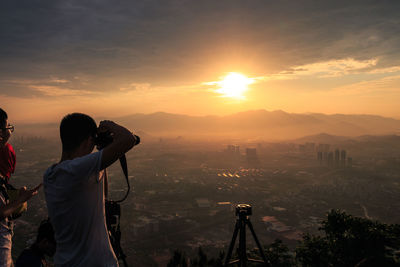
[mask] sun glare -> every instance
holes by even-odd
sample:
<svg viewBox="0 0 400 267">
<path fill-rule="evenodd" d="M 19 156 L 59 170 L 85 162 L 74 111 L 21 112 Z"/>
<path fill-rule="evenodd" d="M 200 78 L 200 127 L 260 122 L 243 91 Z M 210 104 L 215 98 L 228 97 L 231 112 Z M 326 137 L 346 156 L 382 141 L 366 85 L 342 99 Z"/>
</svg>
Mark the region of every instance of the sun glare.
<svg viewBox="0 0 400 267">
<path fill-rule="evenodd" d="M 220 81 L 216 83 L 220 86 L 220 88 L 216 90 L 216 92 L 222 94 L 223 97 L 229 97 L 239 99 L 243 99 L 244 97 L 244 92 L 248 90 L 248 85 L 253 83 L 253 79 L 247 77 L 239 73 L 231 72 Z"/>
</svg>

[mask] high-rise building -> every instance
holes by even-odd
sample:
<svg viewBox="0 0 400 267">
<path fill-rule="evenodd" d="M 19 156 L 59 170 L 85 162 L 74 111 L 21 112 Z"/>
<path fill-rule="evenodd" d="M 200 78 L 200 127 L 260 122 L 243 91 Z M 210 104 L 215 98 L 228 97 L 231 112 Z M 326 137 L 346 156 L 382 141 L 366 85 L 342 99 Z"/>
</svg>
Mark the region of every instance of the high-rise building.
<svg viewBox="0 0 400 267">
<path fill-rule="evenodd" d="M 335 154 L 334 163 L 337 168 L 340 164 L 340 150 L 338 149 L 335 150 Z"/>
<path fill-rule="evenodd" d="M 323 161 L 326 162 L 328 161 L 328 152 L 325 151 L 321 153 L 323 153 Z"/>
<path fill-rule="evenodd" d="M 328 164 L 329 166 L 333 166 L 334 164 L 334 156 L 333 152 L 329 152 L 328 155 Z"/>
<path fill-rule="evenodd" d="M 319 152 L 321 152 L 319 151 L 323 152 L 323 145 L 322 144 L 318 144 L 317 148 L 316 148 L 318 153 Z"/>
<path fill-rule="evenodd" d="M 317 154 L 317 158 L 320 165 L 322 165 L 323 161 L 323 152 L 322 151 L 318 151 Z"/>
<path fill-rule="evenodd" d="M 344 167 L 346 166 L 346 150 L 342 150 L 341 153 L 341 166 Z"/>
</svg>

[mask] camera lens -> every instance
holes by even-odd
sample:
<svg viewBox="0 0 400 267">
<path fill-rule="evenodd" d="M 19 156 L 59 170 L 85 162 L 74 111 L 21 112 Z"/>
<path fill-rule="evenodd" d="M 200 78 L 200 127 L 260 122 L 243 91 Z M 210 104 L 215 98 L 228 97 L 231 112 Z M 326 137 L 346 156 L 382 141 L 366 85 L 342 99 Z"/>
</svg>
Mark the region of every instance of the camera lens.
<svg viewBox="0 0 400 267">
<path fill-rule="evenodd" d="M 136 135 L 134 135 L 135 141 L 134 145 L 138 145 L 140 142 L 140 137 Z"/>
</svg>

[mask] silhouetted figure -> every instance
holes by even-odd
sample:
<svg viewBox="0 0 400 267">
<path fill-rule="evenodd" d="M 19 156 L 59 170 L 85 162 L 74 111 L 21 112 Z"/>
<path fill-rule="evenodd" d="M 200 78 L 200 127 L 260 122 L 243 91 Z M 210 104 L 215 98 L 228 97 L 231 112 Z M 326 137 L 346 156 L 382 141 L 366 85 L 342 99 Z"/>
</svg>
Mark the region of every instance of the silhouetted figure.
<svg viewBox="0 0 400 267">
<path fill-rule="evenodd" d="M 24 250 L 18 258 L 16 262 L 16 267 L 44 267 L 51 266 L 47 262 L 45 256 L 52 257 L 56 250 L 56 243 L 54 237 L 54 232 L 51 224 L 48 220 L 44 220 L 39 227 L 37 237 L 35 243 L 29 248 Z"/>
<path fill-rule="evenodd" d="M 12 246 L 13 224 L 13 219 L 21 215 L 22 210 L 26 210 L 26 206 L 25 202 L 38 193 L 37 192 L 40 185 L 31 190 L 27 190 L 26 187 L 17 190 L 9 184 L 10 175 L 15 171 L 16 159 L 15 152 L 12 146 L 8 142 L 12 132 L 14 131 L 14 127 L 8 123 L 8 115 L 4 110 L 0 108 L 0 267 L 7 267 L 12 266 L 11 250 Z"/>
<path fill-rule="evenodd" d="M 134 135 L 127 129 L 111 121 L 101 121 L 98 129 L 94 120 L 85 114 L 73 113 L 64 117 L 60 125 L 60 134 L 62 145 L 62 153 L 60 162 L 48 168 L 44 175 L 45 194 L 49 217 L 54 229 L 57 246 L 54 261 L 56 266 L 118 266 L 118 262 L 110 243 L 106 225 L 104 207 L 105 199 L 104 195 L 105 169 L 117 160 L 135 145 L 136 141 Z M 109 133 L 112 138 L 110 143 L 98 152 L 92 153 L 97 142 L 99 133 Z"/>
</svg>

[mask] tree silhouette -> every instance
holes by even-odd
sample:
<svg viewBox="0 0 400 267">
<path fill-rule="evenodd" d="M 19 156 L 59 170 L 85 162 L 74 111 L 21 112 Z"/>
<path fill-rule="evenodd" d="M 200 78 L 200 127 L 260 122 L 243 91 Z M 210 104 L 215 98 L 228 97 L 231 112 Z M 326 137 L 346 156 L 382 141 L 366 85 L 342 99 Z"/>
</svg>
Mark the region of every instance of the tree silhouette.
<svg viewBox="0 0 400 267">
<path fill-rule="evenodd" d="M 199 247 L 198 250 L 197 257 L 192 258 L 186 257 L 186 255 L 180 251 L 178 250 L 175 251 L 173 256 L 169 262 L 167 266 L 170 267 L 184 267 L 188 266 L 187 262 L 189 262 L 191 267 L 222 267 L 223 265 L 223 260 L 225 256 L 224 252 L 220 252 L 217 258 L 209 258 L 206 253 L 205 253 L 201 247 Z"/>
<path fill-rule="evenodd" d="M 264 247 L 264 251 L 267 258 L 273 267 L 301 266 L 323 267 L 331 266 L 344 267 L 350 266 L 355 267 L 385 266 L 389 267 L 394 266 L 400 266 L 400 224 L 386 224 L 364 218 L 351 216 L 340 210 L 331 210 L 319 229 L 322 231 L 322 235 L 305 234 L 293 253 L 281 240 L 276 240 L 271 244 Z M 186 257 L 184 253 L 176 251 L 167 267 L 183 267 L 188 266 L 188 261 L 192 267 L 219 267 L 223 266 L 224 252 L 220 253 L 218 258 L 211 258 L 204 252 L 202 248 L 198 249 L 197 257 L 190 259 Z M 259 255 L 258 250 L 252 250 L 248 252 L 253 258 Z M 259 266 L 250 262 L 248 266 Z"/>
<path fill-rule="evenodd" d="M 187 267 L 187 259 L 185 253 L 182 252 L 178 250 L 175 250 L 174 253 L 173 257 L 170 260 L 167 265 L 167 267 Z"/>
<path fill-rule="evenodd" d="M 351 216 L 340 210 L 331 210 L 328 214 L 327 219 L 323 221 L 320 229 L 325 233 L 324 237 L 307 234 L 303 236 L 303 241 L 296 247 L 296 260 L 303 266 L 374 266 L 398 266 L 399 262 L 394 252 L 400 248 L 400 225 L 389 225 L 363 218 L 355 217 Z"/>
</svg>

